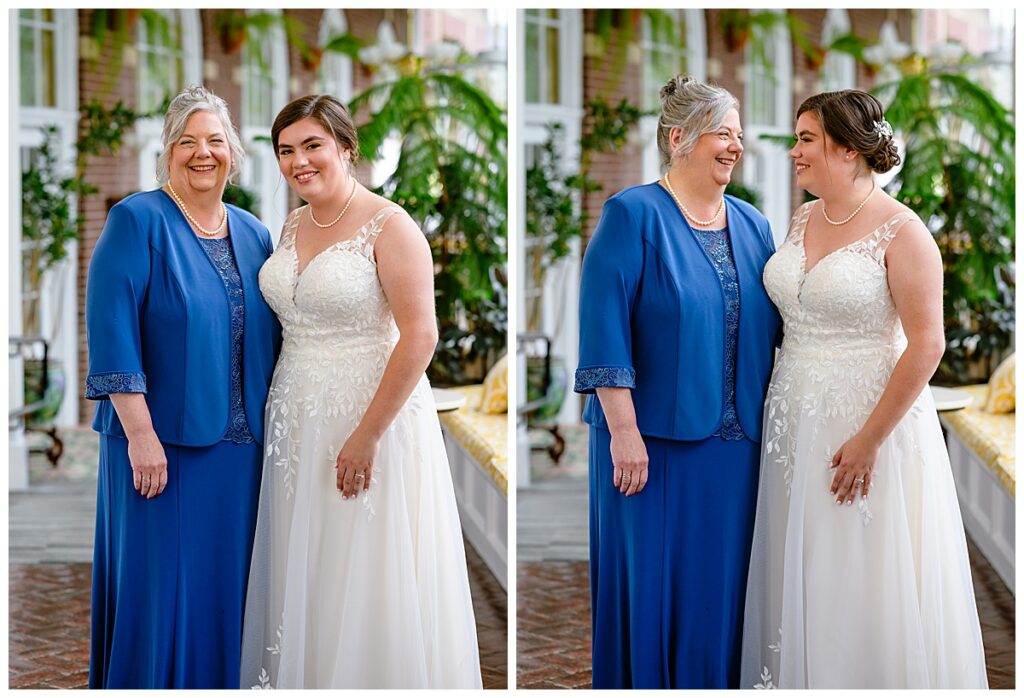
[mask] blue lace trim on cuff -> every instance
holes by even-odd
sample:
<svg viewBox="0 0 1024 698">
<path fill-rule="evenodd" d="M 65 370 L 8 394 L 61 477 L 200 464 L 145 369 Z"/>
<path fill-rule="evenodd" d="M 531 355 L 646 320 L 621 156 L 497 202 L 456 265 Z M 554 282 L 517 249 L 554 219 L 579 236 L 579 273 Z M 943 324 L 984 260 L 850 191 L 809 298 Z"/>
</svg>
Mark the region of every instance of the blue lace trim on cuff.
<svg viewBox="0 0 1024 698">
<path fill-rule="evenodd" d="M 575 373 L 575 380 L 574 391 L 580 393 L 593 392 L 596 388 L 607 387 L 614 387 L 635 388 L 635 369 L 623 367 L 597 367 L 577 369 Z"/>
<path fill-rule="evenodd" d="M 107 399 L 109 394 L 120 393 L 146 393 L 146 378 L 144 374 L 138 373 L 119 372 L 91 375 L 86 378 L 86 399 Z"/>
</svg>

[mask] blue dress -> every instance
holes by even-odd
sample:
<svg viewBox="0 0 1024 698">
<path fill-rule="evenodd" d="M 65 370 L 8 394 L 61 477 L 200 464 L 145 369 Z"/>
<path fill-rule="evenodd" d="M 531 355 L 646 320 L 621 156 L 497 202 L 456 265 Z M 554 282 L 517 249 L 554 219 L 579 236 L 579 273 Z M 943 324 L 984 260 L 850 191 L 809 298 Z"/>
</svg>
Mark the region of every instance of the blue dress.
<svg viewBox="0 0 1024 698">
<path fill-rule="evenodd" d="M 592 393 L 599 387 L 630 387 L 649 458 L 649 479 L 643 493 L 626 498 L 613 487 L 610 433 L 595 395 L 589 398 L 585 417 L 590 424 L 590 537 L 594 688 L 724 688 L 737 687 L 743 603 L 756 501 L 761 407 L 778 330 L 778 317 L 764 295 L 759 274 L 773 247 L 767 225 L 729 199 L 729 229 L 693 231 L 658 184 L 625 191 L 607 207 L 585 257 L 581 303 L 581 365 L 576 374 L 576 391 Z M 643 342 L 647 322 L 661 326 L 661 342 Z M 686 403 L 690 419 L 673 420 L 679 402 Z M 659 213 L 656 226 L 636 226 L 637 220 L 651 220 L 651 208 Z M 699 351 L 705 364 L 694 367 L 689 359 Z M 674 338 L 673 332 L 689 323 L 694 326 Z M 715 388 L 693 389 L 711 380 Z"/>
<path fill-rule="evenodd" d="M 138 222 L 140 202 L 157 208 L 159 225 L 128 229 L 135 238 L 149 237 L 148 248 L 128 249 L 116 243 L 124 228 L 98 243 L 92 262 L 87 308 L 91 352 L 86 396 L 102 400 L 117 392 L 146 392 L 155 427 L 167 457 L 168 483 L 163 493 L 148 501 L 134 489 L 127 441 L 114 414 L 97 414 L 96 428 L 101 432 L 96 535 L 94 556 L 90 688 L 237 688 L 244 600 L 256 519 L 262 463 L 262 433 L 255 431 L 251 405 L 266 400 L 265 359 L 275 352 L 273 319 L 254 282 L 270 243 L 248 218 L 236 217 L 229 239 L 199 240 L 181 215 L 154 196 L 135 204 L 134 219 Z M 220 437 L 210 445 L 202 434 L 197 445 L 175 432 L 182 420 L 157 419 L 165 384 L 156 378 L 161 368 L 148 359 L 147 344 L 187 346 L 173 329 L 159 335 L 145 332 L 148 313 L 166 313 L 171 301 L 156 297 L 156 288 L 181 271 L 172 264 L 182 249 L 198 253 L 199 263 L 191 272 L 205 281 L 216 280 L 220 296 L 208 295 L 203 302 L 215 309 L 199 321 L 191 317 L 192 330 L 204 322 L 216 327 L 225 344 L 206 343 L 212 364 L 222 357 L 224 369 L 203 377 L 212 403 L 224 404 L 224 418 L 216 417 Z M 149 256 L 140 302 L 132 313 L 116 313 L 125 285 L 116 298 L 105 291 L 119 286 L 111 277 L 132 277 L 130 252 Z M 270 348 L 247 353 L 249 334 L 270 327 Z M 137 346 L 107 347 L 103 342 L 117 335 L 138 337 Z M 210 290 L 211 284 L 173 283 L 184 293 Z M 103 234 L 112 231 L 111 222 L 126 219 L 113 213 Z M 190 315 L 186 305 L 176 298 L 180 315 Z M 178 377 L 179 390 L 190 384 L 189 378 Z M 118 324 L 134 325 L 135 329 L 118 330 Z"/>
</svg>

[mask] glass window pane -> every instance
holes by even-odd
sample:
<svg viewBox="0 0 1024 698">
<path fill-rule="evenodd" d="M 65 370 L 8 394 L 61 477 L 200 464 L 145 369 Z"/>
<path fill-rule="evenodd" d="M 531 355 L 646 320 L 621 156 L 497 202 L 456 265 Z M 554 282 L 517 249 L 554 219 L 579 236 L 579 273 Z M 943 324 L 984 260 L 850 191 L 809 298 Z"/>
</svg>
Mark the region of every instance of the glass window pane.
<svg viewBox="0 0 1024 698">
<path fill-rule="evenodd" d="M 561 90 L 559 52 L 559 31 L 557 27 L 548 27 L 546 34 L 546 68 L 547 72 L 546 101 L 552 104 L 560 103 Z"/>
<path fill-rule="evenodd" d="M 38 11 L 40 19 L 45 22 L 50 23 L 55 23 L 54 9 L 43 9 Z"/>
<path fill-rule="evenodd" d="M 19 63 L 20 75 L 20 103 L 24 106 L 34 106 L 36 102 L 35 87 L 35 77 L 36 71 L 34 51 L 34 30 L 23 25 L 20 29 L 19 49 L 20 57 Z"/>
<path fill-rule="evenodd" d="M 534 23 L 527 21 L 526 26 L 525 51 L 525 103 L 540 103 L 540 38 L 538 26 Z"/>
<path fill-rule="evenodd" d="M 52 30 L 42 30 L 40 34 L 41 44 L 41 62 L 39 80 L 40 78 L 40 90 L 43 106 L 56 106 L 56 75 L 54 34 Z"/>
</svg>

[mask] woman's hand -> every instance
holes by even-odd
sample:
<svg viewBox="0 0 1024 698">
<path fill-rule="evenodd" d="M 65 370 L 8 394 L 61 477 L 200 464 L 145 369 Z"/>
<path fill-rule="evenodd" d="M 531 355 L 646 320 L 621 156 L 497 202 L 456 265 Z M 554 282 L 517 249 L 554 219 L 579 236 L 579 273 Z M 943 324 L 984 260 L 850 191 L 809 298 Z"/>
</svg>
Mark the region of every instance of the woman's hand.
<svg viewBox="0 0 1024 698">
<path fill-rule="evenodd" d="M 336 464 L 337 478 L 337 487 L 345 499 L 357 497 L 360 490 L 368 491 L 371 483 L 373 464 L 379 450 L 379 439 L 364 436 L 357 428 L 346 442 L 338 455 Z"/>
<path fill-rule="evenodd" d="M 638 430 L 634 428 L 612 434 L 610 444 L 611 455 L 614 468 L 613 473 L 613 486 L 628 497 L 641 492 L 644 488 L 648 479 L 648 454 L 642 437 Z"/>
<path fill-rule="evenodd" d="M 168 482 L 167 465 L 167 458 L 163 447 L 154 430 L 149 431 L 135 438 L 129 438 L 128 453 L 133 473 L 134 487 L 140 494 L 148 499 L 152 499 L 163 492 Z"/>
<path fill-rule="evenodd" d="M 852 504 L 857 488 L 860 488 L 862 498 L 866 498 L 869 492 L 873 470 L 877 461 L 880 444 L 858 433 L 841 446 L 831 460 L 830 467 L 835 471 L 830 491 L 837 499 L 837 504 Z"/>
</svg>

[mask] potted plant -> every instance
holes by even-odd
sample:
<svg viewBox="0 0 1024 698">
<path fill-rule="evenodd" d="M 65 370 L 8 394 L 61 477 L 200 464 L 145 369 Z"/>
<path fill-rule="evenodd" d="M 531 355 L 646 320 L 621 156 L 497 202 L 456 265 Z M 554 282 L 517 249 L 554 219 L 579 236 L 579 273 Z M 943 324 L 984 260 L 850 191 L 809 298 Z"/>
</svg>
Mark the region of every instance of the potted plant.
<svg viewBox="0 0 1024 698">
<path fill-rule="evenodd" d="M 507 233 L 507 129 L 504 112 L 488 94 L 462 76 L 462 68 L 471 60 L 460 53 L 441 61 L 395 53 L 379 58 L 389 69 L 375 72 L 383 80 L 352 99 L 349 106 L 358 123 L 362 114 L 369 115 L 358 128 L 361 154 L 368 160 L 376 159 L 387 141 L 399 140 L 399 162 L 377 191 L 404 207 L 428 238 L 435 265 L 435 289 L 440 338 L 438 348 L 428 373 L 436 384 L 478 383 L 505 349 L 507 322 L 506 273 Z M 352 46 L 353 42 L 331 40 L 326 46 Z"/>
<path fill-rule="evenodd" d="M 583 205 L 585 196 L 602 188 L 589 174 L 594 154 L 616 152 L 622 149 L 644 112 L 625 99 L 613 105 L 602 99 L 593 99 L 586 106 L 585 131 L 580 140 L 580 164 L 577 170 L 568 173 L 564 170 L 563 139 L 560 125 L 549 125 L 549 135 L 526 174 L 526 233 L 531 242 L 525 258 L 533 289 L 542 289 L 551 270 L 572 251 L 572 241 L 583 236 L 590 224 Z M 543 425 L 557 417 L 568 391 L 568 370 L 563 357 L 553 356 L 548 365 L 543 357 L 535 357 L 527 362 L 527 402 L 533 402 L 547 397 L 547 404 L 527 415 L 531 426 Z M 537 296 L 526 300 L 526 328 L 529 333 L 540 333 L 544 298 Z M 550 366 L 549 381 L 542 380 L 542 375 Z"/>
<path fill-rule="evenodd" d="M 906 145 L 903 166 L 887 188 L 919 215 L 933 233 L 942 253 L 944 268 L 944 304 L 947 350 L 938 372 L 939 381 L 958 384 L 986 380 L 1012 343 L 1014 334 L 1015 140 L 1013 113 L 1001 104 L 970 72 L 984 66 L 966 55 L 952 61 L 915 55 L 900 61 L 900 77 L 873 89 L 886 106 L 886 117 Z"/>
<path fill-rule="evenodd" d="M 60 134 L 58 127 L 50 126 L 43 129 L 44 139 L 26 171 L 22 174 L 22 237 L 24 248 L 22 256 L 22 322 L 24 335 L 40 337 L 52 341 L 54 333 L 43 328 L 40 313 L 44 287 L 51 271 L 67 258 L 69 244 L 77 238 L 83 218 L 76 210 L 76 198 L 85 188 L 84 180 L 76 176 L 66 176 L 59 165 L 56 153 Z M 32 428 L 49 429 L 59 410 L 64 396 L 64 372 L 60 363 L 50 358 L 48 374 L 44 379 L 41 358 L 25 360 L 25 404 L 32 404 L 44 399 L 43 407 L 26 417 L 26 425 Z M 48 385 L 44 396 L 41 389 L 44 384 Z"/>
</svg>

